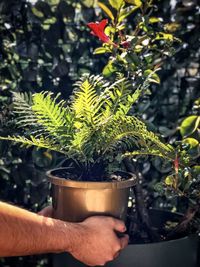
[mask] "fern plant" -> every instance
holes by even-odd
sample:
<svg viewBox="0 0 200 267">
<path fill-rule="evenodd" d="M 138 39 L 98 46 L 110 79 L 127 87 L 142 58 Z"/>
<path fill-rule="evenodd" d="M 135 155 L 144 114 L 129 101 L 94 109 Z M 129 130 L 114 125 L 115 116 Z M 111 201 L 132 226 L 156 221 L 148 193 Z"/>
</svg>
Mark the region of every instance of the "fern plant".
<svg viewBox="0 0 200 267">
<path fill-rule="evenodd" d="M 84 180 L 101 180 L 108 175 L 110 165 L 119 164 L 119 154 L 121 162 L 125 156 L 129 157 L 135 155 L 152 155 L 170 158 L 173 154 L 173 150 L 171 146 L 165 144 L 152 132 L 148 130 L 144 122 L 133 116 L 129 116 L 129 111 L 138 98 L 145 93 L 148 87 L 148 79 L 133 92 L 131 83 L 120 75 L 115 83 L 106 82 L 101 76 L 89 76 L 81 79 L 76 85 L 70 103 L 63 100 L 59 101 L 60 95 L 53 96 L 51 92 L 43 92 L 34 94 L 29 98 L 23 94 L 14 94 L 14 112 L 17 113 L 17 122 L 18 126 L 23 128 L 25 132 L 24 136 L 16 136 L 0 137 L 0 139 L 9 140 L 19 143 L 25 147 L 34 146 L 39 148 L 43 148 L 63 153 L 66 157 L 71 159 L 74 163 L 76 173 Z"/>
</svg>

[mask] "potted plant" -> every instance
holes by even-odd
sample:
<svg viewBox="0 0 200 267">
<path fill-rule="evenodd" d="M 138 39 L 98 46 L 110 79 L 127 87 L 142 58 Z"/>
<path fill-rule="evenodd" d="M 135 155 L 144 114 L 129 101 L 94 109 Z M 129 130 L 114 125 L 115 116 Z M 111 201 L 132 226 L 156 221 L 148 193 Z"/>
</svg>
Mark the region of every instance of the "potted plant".
<svg viewBox="0 0 200 267">
<path fill-rule="evenodd" d="M 52 93 L 46 92 L 37 93 L 27 100 L 23 94 L 14 94 L 14 109 L 17 114 L 17 124 L 25 130 L 24 136 L 17 136 L 1 137 L 1 139 L 14 141 L 26 146 L 33 146 L 63 153 L 70 162 L 66 168 L 53 170 L 47 173 L 53 186 L 55 217 L 71 221 L 81 221 L 87 217 L 95 213 L 112 215 L 120 218 L 125 218 L 129 192 L 129 188 L 136 184 L 136 178 L 131 174 L 125 173 L 125 169 L 122 165 L 123 155 L 127 151 L 131 152 L 134 148 L 136 154 L 140 151 L 136 149 L 141 148 L 141 153 L 159 154 L 168 157 L 173 151 L 171 146 L 163 144 L 154 133 L 148 130 L 146 126 L 142 121 L 135 117 L 127 115 L 132 105 L 147 86 L 147 78 L 145 83 L 134 93 L 131 92 L 131 85 L 125 78 L 121 77 L 115 82 L 110 84 L 100 76 L 94 77 L 88 77 L 77 83 L 72 98 L 71 103 L 67 104 L 64 100 L 58 101 L 59 94 L 53 98 Z M 63 202 L 68 203 L 67 206 Z"/>
<path fill-rule="evenodd" d="M 154 228 L 163 228 L 167 221 L 171 221 L 171 225 L 181 219 L 181 215 L 174 214 L 157 211 L 150 211 L 150 216 L 153 224 L 149 224 L 149 218 L 144 207 L 141 207 L 140 185 L 136 185 L 136 178 L 125 171 L 137 174 L 132 161 L 127 159 L 139 155 L 151 155 L 161 157 L 176 163 L 175 174 L 165 179 L 164 185 L 169 189 L 174 186 L 174 182 L 178 176 L 176 152 L 171 146 L 163 143 L 153 132 L 149 131 L 144 123 L 133 115 L 132 110 L 133 104 L 149 92 L 148 86 L 151 81 L 159 83 L 159 78 L 156 72 L 162 64 L 160 57 L 153 58 L 154 54 L 168 55 L 170 50 L 170 43 L 175 40 L 172 34 L 159 31 L 155 33 L 151 27 L 152 23 L 159 23 L 159 19 L 145 17 L 145 13 L 152 5 L 152 1 L 110 1 L 112 10 L 102 3 L 98 4 L 112 20 L 112 25 L 105 28 L 107 20 L 88 24 L 93 33 L 105 44 L 101 47 L 95 50 L 95 54 L 106 53 L 111 54 L 108 63 L 102 72 L 110 81 L 99 76 L 87 76 L 77 83 L 70 103 L 59 99 L 59 95 L 53 97 L 51 93 L 45 92 L 35 94 L 30 98 L 26 95 L 14 94 L 14 103 L 15 111 L 18 115 L 17 124 L 25 130 L 23 136 L 0 137 L 4 139 L 20 143 L 26 146 L 34 146 L 63 153 L 68 159 L 65 163 L 67 167 L 50 171 L 48 175 L 53 185 L 53 198 L 55 217 L 72 221 L 79 221 L 93 214 L 103 214 L 110 215 L 125 219 L 130 186 L 135 186 L 134 190 L 139 214 L 143 216 L 142 224 L 152 241 L 158 237 Z M 163 266 L 164 254 L 166 258 L 166 266 L 176 266 L 180 264 L 186 267 L 196 266 L 197 245 L 189 237 L 173 241 L 162 242 L 140 245 L 131 245 L 123 252 L 119 258 L 106 266 L 122 266 L 127 267 L 135 265 L 144 267 L 151 266 Z M 142 14 L 132 35 L 125 35 L 123 21 L 136 10 L 141 10 Z M 171 253 L 179 254 L 180 248 L 188 251 L 182 255 L 176 261 L 167 255 Z M 129 224 L 130 231 L 135 231 L 134 219 L 131 213 Z M 62 258 L 55 258 L 55 266 L 61 266 L 67 263 L 66 259 L 62 263 Z M 67 257 L 70 266 L 82 266 L 82 264 Z M 159 51 L 157 42 L 161 43 L 162 49 Z M 142 61 L 139 60 L 139 55 L 142 55 Z M 178 253 L 174 248 L 178 247 Z M 155 252 L 158 257 L 154 258 Z M 160 241 L 166 237 L 156 240 Z"/>
</svg>

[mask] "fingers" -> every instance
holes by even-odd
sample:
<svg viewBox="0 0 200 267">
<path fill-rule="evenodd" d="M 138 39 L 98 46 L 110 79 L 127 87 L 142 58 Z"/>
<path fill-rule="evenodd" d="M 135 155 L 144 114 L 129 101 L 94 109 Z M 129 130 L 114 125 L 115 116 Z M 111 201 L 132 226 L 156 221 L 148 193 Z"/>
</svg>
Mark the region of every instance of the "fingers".
<svg viewBox="0 0 200 267">
<path fill-rule="evenodd" d="M 49 207 L 46 207 L 39 212 L 38 211 L 38 215 L 41 215 L 47 217 L 52 217 L 53 211 L 53 210 L 52 206 L 47 206 Z"/>
<path fill-rule="evenodd" d="M 117 219 L 113 219 L 113 229 L 117 231 L 118 232 L 122 232 L 122 233 L 126 231 L 126 227 L 123 221 Z"/>
<path fill-rule="evenodd" d="M 121 248 L 122 249 L 124 249 L 128 244 L 129 240 L 129 236 L 125 234 L 124 236 L 120 238 Z"/>
</svg>

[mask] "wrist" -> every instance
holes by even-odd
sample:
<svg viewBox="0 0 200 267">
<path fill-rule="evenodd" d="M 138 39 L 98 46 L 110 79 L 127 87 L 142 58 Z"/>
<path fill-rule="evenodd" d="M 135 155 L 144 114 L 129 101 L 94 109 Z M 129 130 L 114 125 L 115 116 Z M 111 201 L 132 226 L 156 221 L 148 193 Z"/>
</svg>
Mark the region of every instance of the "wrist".
<svg viewBox="0 0 200 267">
<path fill-rule="evenodd" d="M 47 228 L 50 230 L 48 235 L 51 235 L 50 242 L 52 242 L 53 243 L 49 245 L 52 247 L 51 252 L 58 253 L 67 252 L 72 253 L 76 248 L 79 243 L 80 245 L 81 235 L 81 225 L 78 223 L 74 223 L 66 222 L 56 219 L 52 219 L 48 218 L 45 223 Z"/>
</svg>

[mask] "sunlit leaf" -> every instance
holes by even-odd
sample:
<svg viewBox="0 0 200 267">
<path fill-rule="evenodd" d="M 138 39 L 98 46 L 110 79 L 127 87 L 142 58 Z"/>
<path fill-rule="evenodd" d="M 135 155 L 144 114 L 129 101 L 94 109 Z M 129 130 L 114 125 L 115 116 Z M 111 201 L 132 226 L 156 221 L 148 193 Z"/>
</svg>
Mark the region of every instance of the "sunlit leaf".
<svg viewBox="0 0 200 267">
<path fill-rule="evenodd" d="M 153 24 L 156 23 L 160 22 L 163 20 L 160 18 L 154 17 L 150 17 L 149 19 L 149 23 Z"/>
<path fill-rule="evenodd" d="M 187 117 L 182 123 L 180 127 L 180 132 L 182 136 L 182 137 L 186 137 L 190 135 L 194 132 L 196 131 L 196 130 L 199 126 L 200 120 L 200 116 L 194 115 Z"/>
<path fill-rule="evenodd" d="M 61 0 L 47 0 L 47 3 L 51 5 L 58 5 L 60 1 Z"/>
<path fill-rule="evenodd" d="M 192 167 L 193 174 L 196 175 L 200 175 L 200 165 L 195 165 L 197 166 Z"/>
<path fill-rule="evenodd" d="M 173 22 L 171 23 L 164 24 L 166 25 L 164 26 L 166 31 L 171 32 L 176 32 L 179 28 L 180 30 L 181 25 L 179 23 Z"/>
<path fill-rule="evenodd" d="M 187 152 L 192 158 L 195 158 L 199 156 L 200 154 L 200 146 L 198 140 L 197 140 L 194 138 L 187 138 L 183 140 L 183 143 L 189 145 L 189 150 L 188 148 Z"/>
<path fill-rule="evenodd" d="M 144 74 L 147 78 L 148 75 L 149 78 L 147 79 L 151 82 L 159 84 L 160 83 L 160 79 L 157 73 L 153 72 L 152 70 L 148 69 L 149 70 L 145 70 Z"/>
<path fill-rule="evenodd" d="M 141 7 L 142 5 L 142 1 L 140 0 L 126 0 L 124 1 L 130 4 L 132 4 L 138 7 Z"/>
<path fill-rule="evenodd" d="M 100 48 L 96 48 L 93 53 L 94 54 L 101 54 L 109 52 L 111 52 L 109 48 L 105 47 L 98 47 Z"/>
<path fill-rule="evenodd" d="M 124 2 L 124 0 L 109 0 L 110 5 L 117 10 L 119 10 L 122 6 Z"/>
<path fill-rule="evenodd" d="M 40 18 L 44 17 L 44 14 L 40 11 L 34 7 L 32 7 L 32 11 L 34 15 Z"/>
<path fill-rule="evenodd" d="M 172 41 L 174 40 L 174 36 L 171 34 L 162 32 L 158 32 L 160 33 L 157 33 L 156 38 L 156 40 L 164 40 L 162 39 Z"/>
<path fill-rule="evenodd" d="M 114 17 L 110 9 L 104 4 L 100 2 L 98 2 L 99 7 L 108 15 L 111 19 L 112 20 L 114 21 Z"/>
<path fill-rule="evenodd" d="M 171 174 L 169 177 L 168 175 L 165 179 L 165 184 L 168 186 L 173 186 L 174 180 L 174 178 Z"/>
<path fill-rule="evenodd" d="M 109 77 L 113 73 L 117 71 L 117 68 L 114 66 L 112 61 L 109 61 L 107 65 L 104 67 L 103 72 L 102 72 L 104 76 Z"/>
<path fill-rule="evenodd" d="M 140 7 L 137 6 L 132 7 L 130 10 L 130 8 L 126 8 L 122 9 L 119 15 L 118 22 L 121 22 L 130 15 L 136 10 Z"/>
<path fill-rule="evenodd" d="M 90 8 L 93 7 L 94 3 L 94 0 L 83 0 L 81 1 L 86 7 Z"/>
</svg>

